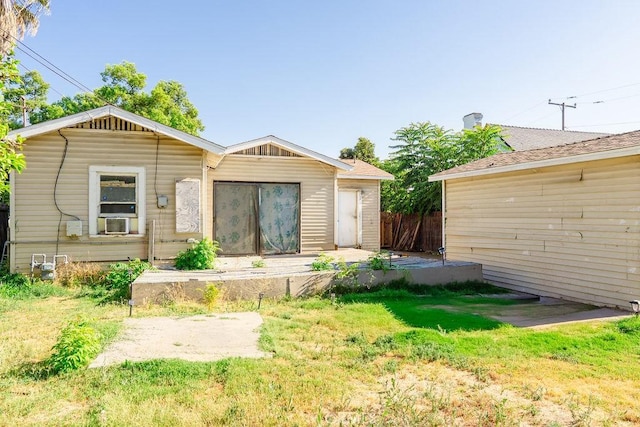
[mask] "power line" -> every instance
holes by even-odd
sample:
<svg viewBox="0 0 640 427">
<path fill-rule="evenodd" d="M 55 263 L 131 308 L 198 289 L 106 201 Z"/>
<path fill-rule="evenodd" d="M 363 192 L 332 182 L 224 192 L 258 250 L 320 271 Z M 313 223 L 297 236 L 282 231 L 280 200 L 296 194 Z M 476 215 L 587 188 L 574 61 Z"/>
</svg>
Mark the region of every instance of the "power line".
<svg viewBox="0 0 640 427">
<path fill-rule="evenodd" d="M 635 124 L 640 123 L 640 121 L 631 121 L 627 122 L 607 123 L 595 124 L 581 125 L 577 125 L 571 126 L 571 128 L 575 128 L 592 127 L 601 126 L 618 125 Z"/>
<path fill-rule="evenodd" d="M 564 98 L 566 99 L 574 99 L 579 97 L 592 95 L 596 94 L 615 90 L 640 85 L 640 82 L 636 83 L 628 84 L 611 88 L 585 93 L 579 95 L 575 95 Z"/>
<path fill-rule="evenodd" d="M 504 120 L 507 121 L 508 121 L 514 118 L 532 110 L 537 107 L 545 103 L 545 101 L 542 101 L 538 103 L 509 117 L 506 119 Z"/>
<path fill-rule="evenodd" d="M 62 97 L 65 97 L 65 95 L 64 95 L 53 87 L 54 86 L 49 85 L 49 87 L 52 91 L 56 93 Z M 18 65 L 23 68 L 28 72 L 34 71 L 22 64 L 22 62 L 19 62 Z"/>
<path fill-rule="evenodd" d="M 17 39 L 14 39 L 17 41 L 16 48 L 42 65 L 79 89 L 84 92 L 92 93 L 92 90 L 82 83 L 77 80 L 35 51 L 28 46 L 23 42 Z"/>
</svg>

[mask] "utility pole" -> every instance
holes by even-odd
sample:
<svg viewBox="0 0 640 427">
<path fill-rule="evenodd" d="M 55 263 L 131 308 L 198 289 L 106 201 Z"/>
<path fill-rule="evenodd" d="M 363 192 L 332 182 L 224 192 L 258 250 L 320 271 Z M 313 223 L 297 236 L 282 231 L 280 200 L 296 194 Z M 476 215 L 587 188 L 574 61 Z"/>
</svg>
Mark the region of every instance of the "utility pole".
<svg viewBox="0 0 640 427">
<path fill-rule="evenodd" d="M 23 127 L 26 127 L 27 125 L 27 111 L 26 98 L 25 96 L 21 96 L 22 104 L 21 106 L 22 110 L 23 123 Z"/>
<path fill-rule="evenodd" d="M 573 105 L 565 104 L 564 102 L 560 103 L 555 103 L 551 102 L 551 99 L 549 99 L 548 104 L 553 105 L 560 106 L 562 115 L 562 129 L 564 132 L 565 128 L 565 109 L 566 107 L 571 108 L 576 108 L 577 104 L 574 103 Z"/>
</svg>

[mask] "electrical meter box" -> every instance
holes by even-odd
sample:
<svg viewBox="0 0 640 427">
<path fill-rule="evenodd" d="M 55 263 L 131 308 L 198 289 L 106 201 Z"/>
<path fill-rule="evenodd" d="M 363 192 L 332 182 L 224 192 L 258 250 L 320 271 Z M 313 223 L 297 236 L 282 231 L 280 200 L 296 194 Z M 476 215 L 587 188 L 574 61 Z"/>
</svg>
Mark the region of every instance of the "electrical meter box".
<svg viewBox="0 0 640 427">
<path fill-rule="evenodd" d="M 66 226 L 66 233 L 67 237 L 78 237 L 82 235 L 82 221 L 76 220 L 72 220 L 74 221 L 67 221 Z"/>
</svg>

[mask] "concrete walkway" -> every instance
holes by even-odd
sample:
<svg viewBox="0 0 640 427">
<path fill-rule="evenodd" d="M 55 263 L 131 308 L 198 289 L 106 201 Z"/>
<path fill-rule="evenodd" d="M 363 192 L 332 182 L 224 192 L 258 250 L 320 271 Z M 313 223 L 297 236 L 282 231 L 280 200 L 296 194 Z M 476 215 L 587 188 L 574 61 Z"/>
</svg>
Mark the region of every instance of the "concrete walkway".
<svg viewBox="0 0 640 427">
<path fill-rule="evenodd" d="M 254 312 L 244 312 L 210 315 L 202 315 L 183 317 L 126 318 L 124 322 L 125 329 L 123 336 L 119 338 L 97 357 L 90 367 L 102 367 L 127 361 L 136 362 L 155 359 L 180 359 L 190 361 L 213 361 L 231 357 L 259 358 L 270 356 L 258 349 L 259 329 L 263 321 L 260 315 Z"/>
</svg>

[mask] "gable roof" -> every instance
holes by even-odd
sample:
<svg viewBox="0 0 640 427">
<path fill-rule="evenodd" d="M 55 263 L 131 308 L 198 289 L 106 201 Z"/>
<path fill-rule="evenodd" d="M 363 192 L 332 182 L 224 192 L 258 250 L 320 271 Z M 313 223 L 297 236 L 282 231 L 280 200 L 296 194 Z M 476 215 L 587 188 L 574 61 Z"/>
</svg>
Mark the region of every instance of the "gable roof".
<svg viewBox="0 0 640 427">
<path fill-rule="evenodd" d="M 361 179 L 384 180 L 393 180 L 395 176 L 373 165 L 358 159 L 342 159 L 341 161 L 354 167 L 352 170 L 338 173 L 338 178 L 347 179 Z"/>
<path fill-rule="evenodd" d="M 631 132 L 553 147 L 497 154 L 492 156 L 462 165 L 430 176 L 429 182 L 507 172 L 588 161 L 636 155 L 640 155 L 640 130 Z"/>
<path fill-rule="evenodd" d="M 533 128 L 503 125 L 495 125 L 500 127 L 503 131 L 503 139 L 514 151 L 519 151 L 549 147 L 573 143 L 611 135 L 606 133 L 587 132 L 537 128 Z"/>
<path fill-rule="evenodd" d="M 111 116 L 127 121 L 148 129 L 156 133 L 170 137 L 216 154 L 220 154 L 224 152 L 224 147 L 207 140 L 170 127 L 133 113 L 124 110 L 118 107 L 109 105 L 63 117 L 14 130 L 8 133 L 7 138 L 14 139 L 19 135 L 25 138 L 31 137 L 72 126 L 82 123 Z"/>
<path fill-rule="evenodd" d="M 264 137 L 228 146 L 224 152 L 225 155 L 232 154 L 244 150 L 266 144 L 272 144 L 290 151 L 301 156 L 311 158 L 330 165 L 345 171 L 350 171 L 353 167 L 343 162 L 324 155 L 282 139 L 272 135 L 269 135 Z"/>
</svg>

